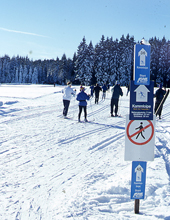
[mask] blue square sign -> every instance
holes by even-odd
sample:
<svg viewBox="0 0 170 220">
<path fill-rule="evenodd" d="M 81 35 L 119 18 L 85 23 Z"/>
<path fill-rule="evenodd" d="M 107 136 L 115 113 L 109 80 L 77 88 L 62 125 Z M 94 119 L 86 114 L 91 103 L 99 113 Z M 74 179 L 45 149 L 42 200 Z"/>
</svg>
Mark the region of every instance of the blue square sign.
<svg viewBox="0 0 170 220">
<path fill-rule="evenodd" d="M 132 120 L 153 120 L 153 106 L 154 88 L 154 82 L 152 81 L 151 80 L 150 85 L 135 85 L 133 80 L 132 82 L 131 80 L 130 93 L 130 114 L 129 119 Z"/>
<path fill-rule="evenodd" d="M 149 85 L 150 83 L 150 45 L 146 45 L 136 44 L 134 47 L 134 77 L 135 85 Z"/>
<path fill-rule="evenodd" d="M 146 162 L 142 161 L 133 161 L 132 164 L 132 171 L 131 188 L 131 199 L 144 199 L 145 193 L 146 174 Z"/>
</svg>

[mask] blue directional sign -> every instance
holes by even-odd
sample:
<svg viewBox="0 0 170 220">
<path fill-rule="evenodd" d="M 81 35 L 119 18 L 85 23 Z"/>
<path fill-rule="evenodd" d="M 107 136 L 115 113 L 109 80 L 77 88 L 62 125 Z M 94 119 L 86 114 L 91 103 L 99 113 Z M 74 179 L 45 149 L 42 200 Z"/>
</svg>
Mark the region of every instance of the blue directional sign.
<svg viewBox="0 0 170 220">
<path fill-rule="evenodd" d="M 150 83 L 150 45 L 146 45 L 136 44 L 134 47 L 134 77 L 135 85 L 149 85 Z"/>
<path fill-rule="evenodd" d="M 132 171 L 131 188 L 131 199 L 144 199 L 145 193 L 146 174 L 146 162 L 140 161 L 133 161 L 132 164 Z"/>
<path fill-rule="evenodd" d="M 153 120 L 153 102 L 154 90 L 153 92 L 154 86 L 154 82 L 152 81 L 151 80 L 149 85 L 135 85 L 133 80 L 132 82 L 131 80 L 130 93 L 130 110 L 129 119 L 132 120 Z"/>
</svg>

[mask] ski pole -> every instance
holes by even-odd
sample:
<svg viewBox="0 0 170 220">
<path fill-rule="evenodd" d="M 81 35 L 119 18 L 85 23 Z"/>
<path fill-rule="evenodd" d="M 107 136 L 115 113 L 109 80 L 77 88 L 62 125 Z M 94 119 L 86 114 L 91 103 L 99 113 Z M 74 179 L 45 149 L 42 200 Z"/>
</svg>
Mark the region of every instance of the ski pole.
<svg viewBox="0 0 170 220">
<path fill-rule="evenodd" d="M 121 98 L 119 98 L 118 111 L 118 116 L 121 116 L 120 112 L 121 102 Z"/>
<path fill-rule="evenodd" d="M 93 98 L 90 98 L 90 105 L 93 117 L 93 122 L 94 120 L 94 118 L 92 105 L 91 100 Z"/>
<path fill-rule="evenodd" d="M 169 90 L 170 92 L 169 88 L 168 90 L 165 94 L 162 100 L 157 109 L 155 113 L 156 116 L 157 114 L 159 111 L 159 110 L 163 105 L 166 99 L 169 94 Z"/>
<path fill-rule="evenodd" d="M 75 95 L 72 97 L 74 97 L 73 106 L 75 106 L 76 100 L 76 89 L 75 91 Z M 73 118 L 74 120 L 75 113 L 75 109 L 73 112 Z"/>
</svg>

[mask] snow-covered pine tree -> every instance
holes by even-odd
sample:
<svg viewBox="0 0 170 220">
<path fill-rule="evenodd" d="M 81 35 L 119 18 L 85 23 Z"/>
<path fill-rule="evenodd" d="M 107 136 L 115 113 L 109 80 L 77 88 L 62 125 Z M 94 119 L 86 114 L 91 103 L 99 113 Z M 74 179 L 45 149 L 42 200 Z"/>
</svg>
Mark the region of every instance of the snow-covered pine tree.
<svg viewBox="0 0 170 220">
<path fill-rule="evenodd" d="M 165 37 L 164 36 L 161 42 L 160 54 L 158 68 L 158 73 L 156 81 L 158 83 L 162 82 L 164 85 L 165 87 L 166 85 L 166 81 L 168 66 L 168 59 L 167 55 L 168 53 L 168 49 Z"/>
<path fill-rule="evenodd" d="M 112 74 L 114 70 L 114 59 L 113 46 L 113 42 L 112 38 L 107 38 L 104 44 L 104 46 L 105 52 L 103 62 L 104 60 L 103 65 L 103 75 L 102 86 L 105 83 L 110 83 L 110 76 L 114 74 Z"/>
<path fill-rule="evenodd" d="M 32 76 L 32 82 L 33 84 L 37 84 L 38 82 L 38 72 L 37 67 L 34 67 L 34 70 Z"/>
<path fill-rule="evenodd" d="M 67 73 L 68 75 L 67 68 L 67 59 L 65 54 L 64 53 L 61 59 L 60 65 L 60 69 L 62 76 L 63 82 L 65 85 L 67 78 Z"/>
<path fill-rule="evenodd" d="M 151 46 L 150 62 L 150 75 L 151 80 L 154 80 L 155 84 L 156 82 L 158 72 L 158 68 L 160 53 L 160 49 L 159 49 L 161 45 L 160 46 L 160 42 L 155 36 L 153 39 L 152 37 L 149 41 L 149 42 Z M 156 84 L 154 85 L 156 86 Z"/>
<path fill-rule="evenodd" d="M 132 36 L 130 39 L 129 33 L 126 37 L 125 41 L 124 42 L 124 52 L 122 54 L 122 64 L 123 66 L 120 79 L 122 85 L 127 85 L 125 86 L 129 85 L 129 82 L 131 78 L 131 76 L 133 72 L 132 65 L 133 61 L 134 47 L 134 39 Z"/>
<path fill-rule="evenodd" d="M 131 78 L 132 72 L 133 72 L 132 68 L 133 58 L 134 38 L 132 36 L 131 39 L 128 33 L 125 39 L 124 35 L 120 38 L 119 45 L 117 51 L 118 51 L 117 62 L 117 80 L 119 80 L 122 86 L 123 85 L 128 85 Z"/>
<path fill-rule="evenodd" d="M 77 59 L 77 55 L 78 54 L 74 53 L 72 61 L 72 66 L 71 79 L 72 82 L 75 81 L 76 74 L 75 73 L 75 64 Z"/>
<path fill-rule="evenodd" d="M 168 40 L 167 43 L 168 52 L 167 55 L 167 67 L 168 65 L 167 72 L 167 76 L 166 80 L 167 84 L 167 87 L 170 87 L 170 40 Z"/>
<path fill-rule="evenodd" d="M 32 83 L 32 66 L 30 66 L 28 74 L 28 82 L 31 83 Z"/>
<path fill-rule="evenodd" d="M 77 52 L 77 58 L 75 64 L 75 69 L 76 77 L 75 79 L 79 81 L 80 81 L 81 84 L 85 84 L 86 82 L 88 71 L 86 59 L 87 59 L 88 47 L 86 43 L 86 40 L 84 36 L 82 40 L 82 41 L 78 47 Z"/>
<path fill-rule="evenodd" d="M 0 58 L 0 82 L 2 82 L 2 69 L 3 63 L 2 62 L 2 58 Z"/>
<path fill-rule="evenodd" d="M 111 83 L 113 85 L 115 82 L 117 78 L 118 61 L 118 50 L 119 46 L 118 39 L 114 40 L 116 41 L 112 41 L 111 50 L 111 68 L 110 66 L 111 72 L 109 78 L 109 83 Z"/>
<path fill-rule="evenodd" d="M 84 67 L 85 73 L 84 77 L 83 81 L 84 79 L 84 84 L 86 85 L 90 85 L 92 80 L 92 76 L 94 68 L 94 58 L 95 60 L 94 56 L 95 56 L 94 52 L 94 48 L 92 42 L 90 42 L 87 48 L 86 57 L 84 63 Z"/>
<path fill-rule="evenodd" d="M 67 75 L 66 76 L 68 80 L 72 82 L 74 80 L 73 75 L 73 67 L 74 63 L 73 65 L 73 60 L 69 58 L 67 60 Z"/>
<path fill-rule="evenodd" d="M 123 34 L 121 38 L 120 37 L 119 46 L 118 61 L 117 77 L 117 80 L 119 80 L 122 86 L 123 84 L 124 86 L 124 79 L 126 72 L 126 52 L 127 54 L 126 49 L 127 49 L 126 40 Z"/>
<path fill-rule="evenodd" d="M 22 65 L 20 65 L 19 70 L 19 83 L 22 83 L 23 81 L 23 69 Z"/>
<path fill-rule="evenodd" d="M 9 79 L 9 75 L 10 75 L 9 71 L 10 67 L 9 69 L 10 64 L 9 66 L 10 58 L 10 57 L 6 55 L 5 56 L 2 60 L 3 65 L 2 66 L 2 82 L 4 82 L 5 84 L 5 82 L 9 83 L 10 82 Z"/>
<path fill-rule="evenodd" d="M 13 59 L 10 59 L 9 66 L 10 64 L 9 68 L 10 80 L 11 83 L 15 83 L 16 66 L 17 64 L 15 57 L 11 58 Z"/>
<path fill-rule="evenodd" d="M 18 67 L 16 67 L 15 78 L 15 83 L 18 83 L 19 81 L 19 71 Z"/>
<path fill-rule="evenodd" d="M 59 67 L 59 59 L 57 56 L 56 60 L 53 65 L 52 71 L 53 83 L 59 82 L 58 81 Z"/>
<path fill-rule="evenodd" d="M 95 50 L 95 75 L 97 83 L 101 85 L 106 82 L 108 78 L 107 71 L 108 59 L 109 61 L 108 57 L 109 53 L 108 49 L 106 49 L 105 44 L 105 38 L 103 34 L 102 36 L 99 44 L 96 45 Z"/>
<path fill-rule="evenodd" d="M 24 65 L 23 74 L 23 79 L 22 83 L 28 83 L 28 70 L 26 65 Z"/>
</svg>

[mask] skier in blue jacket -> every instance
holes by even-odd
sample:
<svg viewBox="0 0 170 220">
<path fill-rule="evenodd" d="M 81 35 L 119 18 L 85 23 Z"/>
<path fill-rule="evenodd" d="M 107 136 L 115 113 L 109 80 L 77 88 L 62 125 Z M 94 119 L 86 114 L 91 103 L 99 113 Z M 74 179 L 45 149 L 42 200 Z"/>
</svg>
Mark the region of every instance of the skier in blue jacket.
<svg viewBox="0 0 170 220">
<path fill-rule="evenodd" d="M 92 84 L 90 87 L 91 93 L 91 97 L 93 97 L 94 90 L 94 86 Z"/>
<path fill-rule="evenodd" d="M 84 109 L 84 112 L 85 122 L 88 122 L 87 117 L 87 101 L 85 101 L 90 99 L 90 95 L 88 95 L 84 92 L 85 90 L 85 88 L 83 87 L 80 88 L 80 93 L 77 94 L 77 96 L 76 100 L 79 101 L 79 109 L 78 120 L 80 123 L 80 120 L 82 109 Z"/>
<path fill-rule="evenodd" d="M 104 99 L 105 100 L 107 88 L 106 84 L 105 83 L 102 87 L 103 92 L 102 97 L 102 101 Z"/>
</svg>

